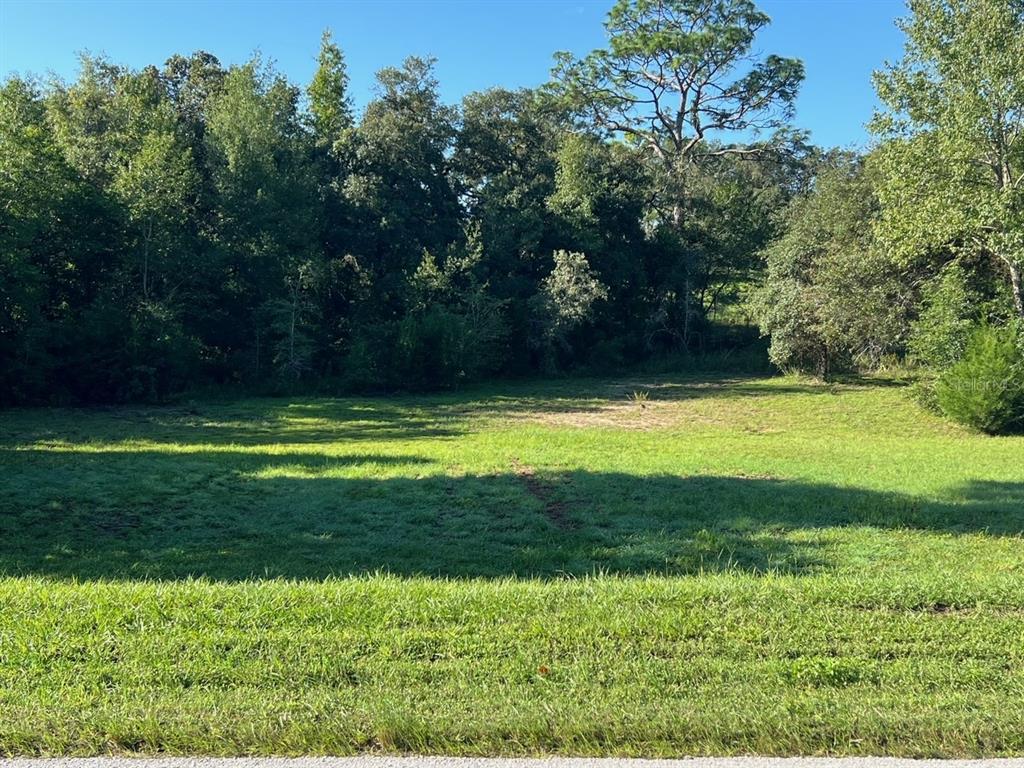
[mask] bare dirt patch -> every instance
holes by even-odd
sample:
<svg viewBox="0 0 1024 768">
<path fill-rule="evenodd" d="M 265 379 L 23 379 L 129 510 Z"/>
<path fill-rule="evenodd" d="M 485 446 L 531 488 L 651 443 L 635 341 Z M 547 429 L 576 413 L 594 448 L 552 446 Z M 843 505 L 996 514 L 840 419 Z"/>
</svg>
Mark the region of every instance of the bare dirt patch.
<svg viewBox="0 0 1024 768">
<path fill-rule="evenodd" d="M 561 530 L 571 530 L 577 528 L 578 524 L 569 517 L 569 503 L 554 497 L 554 487 L 537 476 L 534 468 L 523 464 L 517 459 L 513 459 L 512 464 L 516 476 L 528 493 L 542 503 L 544 512 L 547 518 Z"/>
<path fill-rule="evenodd" d="M 545 412 L 526 414 L 528 420 L 556 426 L 565 426 L 585 428 L 610 428 L 640 430 L 651 430 L 668 428 L 693 421 L 692 414 L 688 415 L 675 403 L 648 402 L 642 407 L 629 402 L 609 402 L 579 410 L 568 409 L 558 412 Z"/>
</svg>

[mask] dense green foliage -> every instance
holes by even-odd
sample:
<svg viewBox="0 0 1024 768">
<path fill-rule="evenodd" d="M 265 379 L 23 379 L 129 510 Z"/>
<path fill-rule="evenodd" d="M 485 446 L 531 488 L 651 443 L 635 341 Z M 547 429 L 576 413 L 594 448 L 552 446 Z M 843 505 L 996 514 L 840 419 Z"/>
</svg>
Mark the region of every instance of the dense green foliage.
<svg viewBox="0 0 1024 768">
<path fill-rule="evenodd" d="M 1019 345 L 1020 340 L 1015 328 L 1001 329 L 984 326 L 975 330 L 965 346 L 965 351 L 959 360 L 940 374 L 935 385 L 936 404 L 952 420 L 988 433 L 998 433 L 1019 425 L 1024 419 L 1024 360 Z"/>
<path fill-rule="evenodd" d="M 827 375 L 834 371 L 873 367 L 900 356 L 926 369 L 919 389 L 924 399 L 964 422 L 986 430 L 1007 429 L 1013 394 L 983 386 L 968 394 L 952 381 L 996 375 L 988 366 L 1008 366 L 1013 344 L 1007 340 L 1003 356 L 988 342 L 1024 315 L 1020 272 L 1024 266 L 1024 143 L 1024 6 L 1017 0 L 912 0 L 909 17 L 899 23 L 907 38 L 905 58 L 875 74 L 882 108 L 871 124 L 880 141 L 864 158 L 831 158 L 817 168 L 810 191 L 796 200 L 783 215 L 783 234 L 765 249 L 766 269 L 753 304 L 763 332 L 771 337 L 771 356 L 776 365 Z M 959 363 L 976 328 L 993 326 L 977 334 L 972 360 Z M 936 379 L 944 381 L 941 397 L 931 388 Z"/>
<path fill-rule="evenodd" d="M 748 0 L 618 0 L 607 17 L 608 46 L 581 58 L 556 53 L 551 83 L 534 91 L 494 89 L 467 95 L 459 106 L 442 103 L 431 60 L 413 57 L 378 72 L 376 96 L 358 115 L 352 106 L 344 55 L 325 32 L 314 75 L 304 92 L 259 58 L 228 69 L 204 51 L 135 72 L 88 56 L 75 83 L 7 80 L 0 96 L 0 403 L 161 400 L 190 389 L 229 384 L 258 392 L 449 389 L 485 377 L 622 368 L 655 356 L 730 355 L 751 337 L 734 329 L 759 324 L 776 367 L 828 377 L 905 360 L 926 370 L 922 391 L 960 359 L 976 326 L 1006 327 L 1024 314 L 1024 142 L 1024 9 L 1018 0 L 915 0 L 900 25 L 907 37 L 905 57 L 875 75 L 882 108 L 870 124 L 880 141 L 864 156 L 812 147 L 791 121 L 804 66 L 798 61 L 757 52 L 756 35 L 770 20 Z"/>
<path fill-rule="evenodd" d="M 880 144 L 863 158 L 808 148 L 790 124 L 803 66 L 793 60 L 753 53 L 755 36 L 769 21 L 747 0 L 715 2 L 620 0 L 608 15 L 609 46 L 580 59 L 558 53 L 552 84 L 536 91 L 491 90 L 468 95 L 458 108 L 441 103 L 430 60 L 415 58 L 378 73 L 378 95 L 357 118 L 351 106 L 344 57 L 326 32 L 306 95 L 258 58 L 228 70 L 203 51 L 136 72 L 85 56 L 77 82 L 38 84 L 13 77 L 0 91 L 0 402 L 157 399 L 204 384 L 240 384 L 259 389 L 434 389 L 496 374 L 616 367 L 658 353 L 691 353 L 734 343 L 713 324 L 756 318 L 776 366 L 827 376 L 903 357 L 928 369 L 925 385 L 958 363 L 978 325 L 1005 326 L 1023 312 L 1020 275 L 1024 238 L 1020 134 L 1024 119 L 1024 10 L 1016 0 L 915 0 L 901 26 L 907 36 L 906 56 L 875 78 L 884 109 L 872 121 Z"/>
<path fill-rule="evenodd" d="M 911 359 L 935 370 L 944 370 L 957 362 L 964 353 L 973 328 L 984 319 L 984 305 L 980 291 L 970 285 L 971 275 L 956 261 L 946 265 L 937 276 L 926 282 L 922 291 L 921 307 L 917 317 L 911 326 L 908 349 Z"/>
<path fill-rule="evenodd" d="M 1012 312 L 1024 318 L 1024 288 L 1020 282 L 1024 255 L 1024 211 L 1021 185 L 1024 181 L 1024 145 L 1019 141 L 1024 121 L 1024 6 L 1017 0 L 972 0 L 963 3 L 944 0 L 911 0 L 911 16 L 900 24 L 907 37 L 905 59 L 876 74 L 877 93 L 887 108 L 875 117 L 873 128 L 882 139 L 877 158 L 881 173 L 879 192 L 883 214 L 878 236 L 900 264 L 961 258 L 977 261 L 974 269 L 986 271 L 1000 281 L 1011 298 Z"/>
<path fill-rule="evenodd" d="M 48 753 L 419 753 L 1024 755 L 1024 501 L 1021 436 L 986 436 L 1024 428 L 1024 4 L 1019 0 L 910 0 L 906 57 L 878 74 L 877 144 L 864 155 L 814 148 L 791 123 L 803 65 L 755 50 L 768 18 L 748 0 L 618 0 L 607 18 L 608 46 L 579 59 L 558 53 L 551 83 L 535 90 L 490 89 L 444 104 L 430 58 L 380 70 L 374 100 L 355 111 L 343 53 L 325 32 L 315 74 L 303 90 L 259 57 L 229 69 L 203 51 L 135 71 L 87 55 L 74 83 L 9 78 L 0 88 L 0 625 L 0 756 Z M 769 338 L 773 365 L 816 377 L 744 378 L 751 321 Z M 629 378 L 464 385 L 476 379 L 634 366 Z M 895 361 L 913 364 L 924 410 L 892 378 L 844 376 Z M 680 361 L 732 370 L 700 378 L 640 376 Z M 27 409 L 12 404 L 169 400 L 176 405 Z M 290 399 L 217 400 L 228 389 L 293 394 Z M 306 397 L 349 390 L 390 391 L 387 397 Z"/>
<path fill-rule="evenodd" d="M 336 754 L 369 751 L 475 754 L 879 754 L 969 756 L 1024 753 L 1024 496 L 1021 437 L 986 438 L 922 412 L 890 383 L 828 384 L 788 378 L 694 377 L 492 385 L 455 394 L 377 398 L 202 401 L 183 406 L 11 410 L 0 423 L 0 754 L 142 752 Z M 650 393 L 642 403 L 627 398 L 635 389 Z"/>
<path fill-rule="evenodd" d="M 761 141 L 756 162 L 744 161 L 738 148 L 693 141 L 685 153 L 692 168 L 673 170 L 670 203 L 663 159 L 621 136 L 602 142 L 606 126 L 574 120 L 580 104 L 573 88 L 473 93 L 458 107 L 442 103 L 430 59 L 413 58 L 378 72 L 376 96 L 357 117 L 352 109 L 344 56 L 325 33 L 313 78 L 304 93 L 260 58 L 226 69 L 204 51 L 134 71 L 86 55 L 77 81 L 38 83 L 12 77 L 0 92 L 0 402 L 86 401 L 157 399 L 201 385 L 236 384 L 259 389 L 447 388 L 481 376 L 628 364 L 655 354 L 700 351 L 717 343 L 704 332 L 715 312 L 737 300 L 773 230 L 773 210 L 794 194 L 802 168 Z M 762 66 L 747 52 L 767 19 L 739 0 L 700 22 L 722 38 L 654 38 L 646 44 L 704 52 L 679 69 L 695 76 L 726 40 L 735 48 L 735 62 L 721 62 L 717 78 L 748 66 L 729 101 L 737 116 L 693 131 L 744 131 L 791 103 L 801 76 L 799 64 L 768 58 Z M 670 19 L 661 15 L 671 4 L 619 4 L 610 17 L 609 34 L 618 39 L 623 14 L 633 14 L 664 30 L 685 27 L 684 3 Z"/>
<path fill-rule="evenodd" d="M 892 264 L 874 242 L 872 226 L 879 213 L 872 180 L 861 163 L 840 157 L 822 164 L 813 193 L 796 201 L 787 212 L 785 233 L 765 250 L 767 266 L 763 283 L 752 302 L 762 330 L 771 337 L 770 357 L 778 367 L 813 372 L 822 376 L 859 366 L 874 367 L 887 356 L 903 351 L 909 307 Z"/>
</svg>

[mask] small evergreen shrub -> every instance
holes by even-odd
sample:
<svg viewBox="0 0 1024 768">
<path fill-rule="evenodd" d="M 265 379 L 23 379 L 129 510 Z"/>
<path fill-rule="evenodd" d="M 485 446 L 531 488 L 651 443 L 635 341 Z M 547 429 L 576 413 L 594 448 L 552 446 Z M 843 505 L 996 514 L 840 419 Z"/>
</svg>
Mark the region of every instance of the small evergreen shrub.
<svg viewBox="0 0 1024 768">
<path fill-rule="evenodd" d="M 984 326 L 972 332 L 961 359 L 941 373 L 935 383 L 935 400 L 941 412 L 953 421 L 990 434 L 1005 432 L 1020 427 L 1024 420 L 1024 363 L 1014 329 Z"/>
</svg>

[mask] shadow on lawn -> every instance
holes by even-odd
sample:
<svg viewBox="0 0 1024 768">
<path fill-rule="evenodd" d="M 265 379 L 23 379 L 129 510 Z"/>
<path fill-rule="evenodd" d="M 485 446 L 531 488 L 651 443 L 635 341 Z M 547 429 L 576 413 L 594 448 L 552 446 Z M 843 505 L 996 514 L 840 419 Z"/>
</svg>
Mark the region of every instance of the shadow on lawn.
<svg viewBox="0 0 1024 768">
<path fill-rule="evenodd" d="M 917 529 L 954 534 L 1018 535 L 1024 532 L 1024 483 L 976 483 L 962 490 L 958 504 L 929 502 L 902 495 L 779 480 L 708 476 L 679 477 L 580 472 L 542 473 L 514 462 L 506 474 L 453 477 L 435 473 L 429 461 L 413 456 L 369 454 L 328 458 L 321 455 L 111 453 L 97 454 L 21 451 L 7 456 L 10 471 L 0 494 L 0 573 L 84 579 L 183 578 L 193 575 L 226 582 L 264 576 L 306 579 L 370 572 L 457 577 L 554 577 L 598 572 L 680 574 L 723 571 L 810 573 L 834 568 L 830 551 L 816 531 L 853 526 Z M 324 470 L 347 470 L 362 464 L 378 464 L 428 473 L 421 477 L 362 478 L 323 476 Z M 16 481 L 31 468 L 49 484 L 44 487 Z"/>
<path fill-rule="evenodd" d="M 1024 530 L 1024 483 L 975 483 L 959 491 L 955 503 L 927 501 L 904 495 L 764 478 L 648 476 L 583 472 L 543 473 L 512 460 L 504 473 L 448 477 L 441 466 L 411 452 L 421 440 L 448 440 L 476 428 L 475 416 L 596 410 L 616 404 L 634 389 L 650 388 L 652 399 L 671 400 L 830 392 L 833 386 L 704 376 L 700 379 L 575 383 L 569 397 L 564 383 L 416 399 L 372 400 L 258 401 L 197 407 L 25 412 L 5 424 L 0 439 L 0 572 L 83 579 L 180 578 L 195 576 L 227 581 L 267 576 L 306 579 L 370 572 L 457 577 L 554 577 L 598 572 L 680 574 L 738 569 L 750 572 L 809 573 L 836 568 L 835 554 L 821 532 L 845 527 L 906 528 L 954 534 L 1020 535 Z"/>
<path fill-rule="evenodd" d="M 731 399 L 798 394 L 819 395 L 867 385 L 863 380 L 850 380 L 840 384 L 813 382 L 780 382 L 733 375 L 702 374 L 691 378 L 632 377 L 609 381 L 543 382 L 482 389 L 471 395 L 460 393 L 404 398 L 324 398 L 294 402 L 265 399 L 235 404 L 151 407 L 112 407 L 23 411 L 31 417 L 0 432 L 0 446 L 52 442 L 88 442 L 98 439 L 94 430 L 99 423 L 104 441 L 143 440 L 154 443 L 255 446 L 335 443 L 341 441 L 434 440 L 458 437 L 474 428 L 473 419 L 596 413 L 622 406 L 634 392 L 645 391 L 652 401 L 677 402 L 709 398 Z"/>
</svg>

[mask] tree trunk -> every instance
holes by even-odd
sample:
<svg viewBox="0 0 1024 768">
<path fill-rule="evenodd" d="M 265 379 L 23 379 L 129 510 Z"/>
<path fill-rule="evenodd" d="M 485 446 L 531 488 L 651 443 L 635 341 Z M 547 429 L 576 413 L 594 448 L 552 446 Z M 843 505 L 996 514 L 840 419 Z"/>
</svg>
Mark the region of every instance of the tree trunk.
<svg viewBox="0 0 1024 768">
<path fill-rule="evenodd" d="M 685 283 L 684 320 L 683 339 L 684 349 L 689 351 L 690 339 L 690 322 L 692 310 L 691 305 L 691 287 L 689 263 L 687 263 L 687 275 Z"/>
<path fill-rule="evenodd" d="M 152 235 L 152 223 L 150 220 L 145 228 L 143 258 L 142 283 L 142 291 L 144 299 L 148 301 L 149 295 L 149 262 L 150 242 Z"/>
<path fill-rule="evenodd" d="M 687 256 L 684 265 L 686 272 L 685 280 L 684 297 L 683 340 L 684 350 L 688 350 L 690 341 L 690 323 L 692 310 L 691 303 L 691 266 L 689 256 Z M 678 202 L 673 205 L 672 214 L 672 218 L 673 226 L 681 240 L 681 235 L 683 212 L 682 205 Z"/>
<path fill-rule="evenodd" d="M 293 290 L 289 332 L 289 364 L 292 370 L 293 378 L 298 379 L 299 368 L 295 356 L 295 338 L 296 324 L 297 302 L 298 302 L 297 293 Z"/>
<path fill-rule="evenodd" d="M 1008 268 L 1015 310 L 1019 318 L 1024 319 L 1024 293 L 1022 287 L 1021 263 L 1019 257 L 1015 255 L 1000 256 Z M 1000 135 L 999 154 L 1000 159 L 997 174 L 997 184 L 999 191 L 1003 194 L 1012 193 L 1014 187 L 1013 174 L 1006 151 L 1006 142 Z"/>
<path fill-rule="evenodd" d="M 1020 262 L 1012 258 L 1005 259 L 1008 266 L 1012 292 L 1015 307 L 1018 317 L 1024 320 L 1024 288 L 1022 288 L 1022 272 Z"/>
</svg>

